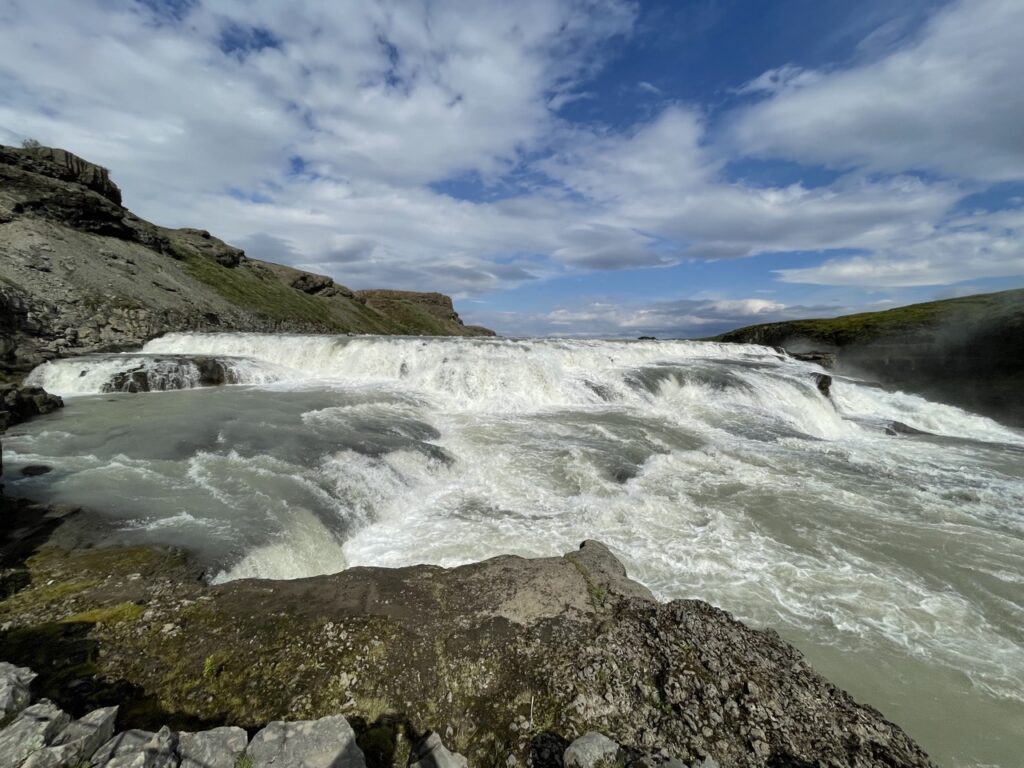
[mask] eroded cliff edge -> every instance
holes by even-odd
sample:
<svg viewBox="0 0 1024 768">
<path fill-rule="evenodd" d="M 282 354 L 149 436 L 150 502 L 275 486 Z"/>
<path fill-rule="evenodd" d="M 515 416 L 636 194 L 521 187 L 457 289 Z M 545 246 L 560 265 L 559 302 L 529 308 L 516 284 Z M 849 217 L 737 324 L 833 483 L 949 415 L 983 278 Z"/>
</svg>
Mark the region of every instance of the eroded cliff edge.
<svg viewBox="0 0 1024 768">
<path fill-rule="evenodd" d="M 170 331 L 202 330 L 455 335 L 492 335 L 488 329 L 463 325 L 449 297 L 435 293 L 372 291 L 355 292 L 325 276 L 253 259 L 203 230 L 163 228 L 139 218 L 121 204 L 121 193 L 106 170 L 62 150 L 43 147 L 19 149 L 0 145 L 0 373 L 22 374 L 47 358 L 135 348 L 151 338 Z"/>
<path fill-rule="evenodd" d="M 827 364 L 840 373 L 871 378 L 891 388 L 913 392 L 990 416 L 1011 426 L 1024 427 L 1024 402 L 1019 395 L 1024 384 L 1024 290 L 1019 289 L 923 303 L 881 311 L 832 318 L 800 320 L 757 325 L 730 331 L 715 338 L 721 341 L 779 346 L 794 354 L 817 353 L 813 361 Z"/>
<path fill-rule="evenodd" d="M 904 732 L 820 677 L 774 632 L 753 630 L 697 599 L 657 603 L 603 544 L 591 541 L 563 557 L 533 559 L 505 556 L 452 569 L 423 565 L 397 569 L 355 568 L 332 575 L 292 581 L 243 580 L 220 585 L 205 584 L 200 567 L 183 552 L 162 548 L 82 548 L 82 540 L 96 540 L 88 516 L 9 502 L 8 520 L 26 536 L 42 521 L 49 527 L 19 551 L 9 536 L 3 554 L 5 598 L 0 604 L 0 658 L 38 671 L 37 690 L 77 716 L 96 707 L 120 704 L 120 727 L 193 729 L 232 724 L 252 729 L 276 719 L 308 719 L 343 713 L 354 726 L 370 765 L 390 765 L 401 758 L 404 729 L 433 730 L 475 766 L 542 765 L 544 754 L 559 755 L 569 741 L 590 730 L 601 731 L 639 754 L 676 758 L 691 766 L 709 757 L 722 766 L 929 766 L 929 759 Z"/>
</svg>

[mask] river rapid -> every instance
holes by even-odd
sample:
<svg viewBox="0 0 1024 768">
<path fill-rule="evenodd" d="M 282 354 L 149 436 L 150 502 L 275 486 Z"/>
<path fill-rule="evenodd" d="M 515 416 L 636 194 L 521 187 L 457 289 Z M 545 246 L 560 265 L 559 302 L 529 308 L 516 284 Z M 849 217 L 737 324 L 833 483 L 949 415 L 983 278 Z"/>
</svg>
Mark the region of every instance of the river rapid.
<svg viewBox="0 0 1024 768">
<path fill-rule="evenodd" d="M 827 397 L 816 384 L 822 370 L 764 347 L 686 342 L 173 334 L 149 343 L 140 353 L 60 360 L 35 370 L 29 381 L 67 398 L 65 410 L 20 426 L 3 438 L 5 479 L 12 494 L 91 507 L 111 520 L 123 542 L 159 542 L 187 547 L 205 559 L 213 581 L 250 577 L 283 579 L 332 572 L 354 565 L 396 566 L 424 562 L 450 566 L 501 554 L 559 555 L 594 537 L 608 544 L 637 578 L 663 599 L 703 598 L 755 626 L 773 626 L 830 679 L 905 728 L 942 766 L 1021 766 L 1024 756 L 1024 433 L 955 408 L 837 376 Z M 215 358 L 239 384 L 205 389 L 188 356 Z M 175 391 L 124 395 L 125 372 L 142 372 L 149 388 Z M 19 469 L 34 463 L 54 467 L 48 474 L 21 478 Z"/>
</svg>

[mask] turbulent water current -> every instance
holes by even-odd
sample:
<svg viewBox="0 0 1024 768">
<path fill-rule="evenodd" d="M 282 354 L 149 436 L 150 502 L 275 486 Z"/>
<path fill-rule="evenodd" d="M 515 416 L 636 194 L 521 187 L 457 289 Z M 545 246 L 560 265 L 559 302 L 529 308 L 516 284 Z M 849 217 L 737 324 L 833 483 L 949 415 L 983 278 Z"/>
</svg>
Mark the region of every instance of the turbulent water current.
<svg viewBox="0 0 1024 768">
<path fill-rule="evenodd" d="M 4 438 L 5 480 L 20 496 L 85 505 L 110 518 L 123 541 L 154 541 L 188 547 L 207 560 L 211 579 L 290 578 L 330 572 L 354 565 L 459 564 L 503 553 L 561 555 L 586 538 L 602 539 L 659 598 L 700 597 L 757 626 L 773 626 L 832 680 L 904 727 L 945 766 L 1024 766 L 1024 434 L 962 410 L 837 376 L 827 397 L 817 386 L 820 369 L 762 347 L 701 343 L 175 334 L 150 342 L 141 353 L 61 360 L 36 369 L 30 381 L 67 397 L 64 411 L 24 425 Z M 240 385 L 206 388 L 186 357 L 218 361 Z M 118 395 L 124 372 L 144 372 L 147 388 L 184 391 Z M 48 474 L 18 477 L 20 466 L 52 465 Z"/>
</svg>

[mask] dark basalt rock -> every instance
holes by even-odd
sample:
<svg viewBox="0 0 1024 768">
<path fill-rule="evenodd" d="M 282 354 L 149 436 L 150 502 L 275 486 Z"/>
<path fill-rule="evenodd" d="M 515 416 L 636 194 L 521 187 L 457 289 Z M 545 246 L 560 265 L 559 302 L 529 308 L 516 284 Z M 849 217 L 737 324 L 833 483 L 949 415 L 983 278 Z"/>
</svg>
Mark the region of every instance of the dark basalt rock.
<svg viewBox="0 0 1024 768">
<path fill-rule="evenodd" d="M 309 273 L 304 273 L 291 282 L 291 286 L 296 289 L 308 294 L 318 294 L 334 286 L 334 280 L 326 276 Z"/>
<path fill-rule="evenodd" d="M 824 374 L 815 374 L 814 378 L 817 389 L 826 397 L 830 397 L 830 390 L 833 383 L 833 380 L 831 376 Z"/>
<path fill-rule="evenodd" d="M 50 413 L 63 406 L 63 400 L 59 397 L 48 393 L 40 387 L 20 387 L 15 384 L 0 385 L 0 434 L 4 433 L 10 427 L 36 416 Z M 2 448 L 0 448 L 0 478 L 3 473 Z M 0 484 L 0 495 L 4 485 Z"/>
<path fill-rule="evenodd" d="M 814 351 L 808 352 L 787 353 L 795 359 L 816 364 L 830 371 L 836 365 L 836 354 L 831 352 L 823 352 Z"/>
<path fill-rule="evenodd" d="M 912 427 L 904 423 L 897 421 L 891 421 L 885 428 L 886 434 L 893 436 L 898 435 L 912 435 L 910 436 L 930 435 L 931 433 Z"/>
<path fill-rule="evenodd" d="M 21 387 L 15 384 L 0 385 L 0 433 L 14 425 L 27 420 L 32 417 L 49 413 L 63 407 L 63 400 L 59 397 L 48 393 L 40 387 Z"/>
<path fill-rule="evenodd" d="M 141 365 L 135 368 L 117 373 L 103 387 L 104 392 L 137 393 L 183 389 L 193 385 L 190 373 L 194 370 L 198 372 L 198 386 L 203 387 L 219 386 L 238 383 L 238 377 L 233 369 L 224 361 L 214 357 L 196 356 L 170 356 L 155 358 L 151 368 Z"/>
</svg>

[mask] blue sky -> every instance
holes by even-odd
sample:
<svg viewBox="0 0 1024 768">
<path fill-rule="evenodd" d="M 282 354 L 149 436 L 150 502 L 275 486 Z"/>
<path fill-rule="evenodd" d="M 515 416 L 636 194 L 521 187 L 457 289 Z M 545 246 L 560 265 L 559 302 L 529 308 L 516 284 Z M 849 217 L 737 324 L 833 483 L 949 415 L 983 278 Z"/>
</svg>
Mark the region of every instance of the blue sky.
<svg viewBox="0 0 1024 768">
<path fill-rule="evenodd" d="M 1024 285 L 1024 45 L 1024 4 L 1016 0 L 773 0 L 678 0 L 525 0 L 515 3 L 456 0 L 349 0 L 334 3 L 260 0 L 0 0 L 0 143 L 35 138 L 109 166 L 132 210 L 163 225 L 205 227 L 251 255 L 329 274 L 354 288 L 383 286 L 452 293 L 463 316 L 507 334 L 706 336 L 737 325 L 794 317 L 819 316 Z"/>
</svg>

